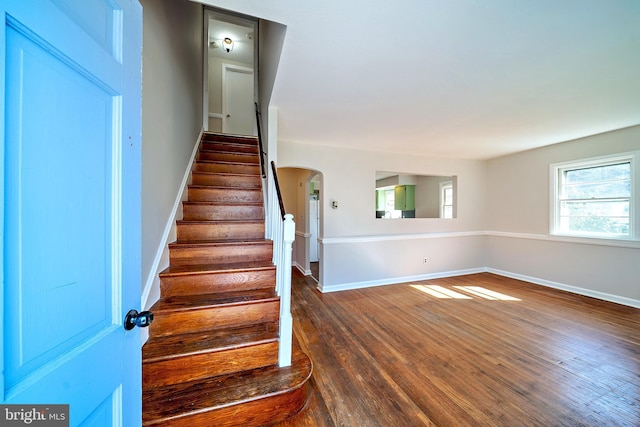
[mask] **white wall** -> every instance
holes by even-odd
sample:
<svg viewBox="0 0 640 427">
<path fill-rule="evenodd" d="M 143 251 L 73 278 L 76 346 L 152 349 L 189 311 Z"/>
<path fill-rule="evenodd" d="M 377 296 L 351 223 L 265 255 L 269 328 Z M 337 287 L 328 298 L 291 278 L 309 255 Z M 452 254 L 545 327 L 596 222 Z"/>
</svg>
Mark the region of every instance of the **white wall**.
<svg viewBox="0 0 640 427">
<path fill-rule="evenodd" d="M 279 142 L 278 151 L 279 167 L 296 167 L 317 170 L 323 174 L 323 184 L 321 212 L 322 223 L 321 238 L 321 290 L 327 291 L 396 282 L 471 271 L 484 266 L 484 253 L 481 249 L 485 227 L 485 195 L 486 165 L 484 161 L 437 159 L 409 155 L 345 149 L 336 147 Z M 392 171 L 421 175 L 458 175 L 458 218 L 448 220 L 436 218 L 385 220 L 375 219 L 375 171 Z M 338 201 L 338 210 L 329 206 L 333 200 Z"/>
<path fill-rule="evenodd" d="M 142 191 L 142 278 L 143 287 L 156 278 L 157 273 L 154 267 L 157 261 L 158 252 L 164 245 L 163 236 L 167 227 L 172 221 L 171 215 L 176 198 L 181 190 L 180 186 L 196 141 L 202 127 L 202 5 L 185 0 L 142 0 L 143 10 L 143 44 Z M 161 263 L 167 264 L 169 259 L 165 256 Z M 157 298 L 157 290 L 150 300 Z"/>
<path fill-rule="evenodd" d="M 640 127 L 633 127 L 498 158 L 488 161 L 487 188 L 487 266 L 505 274 L 517 276 L 534 282 L 575 291 L 589 295 L 633 305 L 640 304 L 640 283 L 638 265 L 640 258 L 640 242 L 619 242 L 596 239 L 570 239 L 550 236 L 550 164 L 640 150 Z M 636 174 L 635 188 L 640 188 L 640 174 Z"/>
</svg>

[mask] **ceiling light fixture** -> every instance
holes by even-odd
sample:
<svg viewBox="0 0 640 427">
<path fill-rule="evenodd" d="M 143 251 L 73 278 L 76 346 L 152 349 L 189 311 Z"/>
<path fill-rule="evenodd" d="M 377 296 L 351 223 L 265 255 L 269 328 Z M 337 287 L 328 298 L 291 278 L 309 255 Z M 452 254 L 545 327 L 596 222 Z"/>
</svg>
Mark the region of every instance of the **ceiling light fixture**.
<svg viewBox="0 0 640 427">
<path fill-rule="evenodd" d="M 228 54 L 232 49 L 233 51 L 234 44 L 233 40 L 231 38 L 227 37 L 225 39 L 224 37 L 223 44 L 222 42 L 223 47 L 227 52 Z"/>
</svg>

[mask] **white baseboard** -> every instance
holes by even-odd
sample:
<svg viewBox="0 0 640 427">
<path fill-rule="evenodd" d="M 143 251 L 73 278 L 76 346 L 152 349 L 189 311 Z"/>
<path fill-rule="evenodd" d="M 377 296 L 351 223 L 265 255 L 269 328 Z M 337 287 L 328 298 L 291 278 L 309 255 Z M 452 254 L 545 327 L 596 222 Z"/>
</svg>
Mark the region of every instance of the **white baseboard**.
<svg viewBox="0 0 640 427">
<path fill-rule="evenodd" d="M 304 275 L 304 276 L 308 276 L 312 274 L 310 270 L 307 270 L 297 262 L 295 262 L 294 261 L 293 266 L 300 271 L 300 273 Z"/>
<path fill-rule="evenodd" d="M 318 283 L 318 290 L 323 293 L 326 293 L 380 286 L 449 277 L 473 274 L 487 272 L 502 276 L 524 281 L 534 284 L 561 290 L 602 300 L 636 308 L 640 308 L 640 300 L 615 295 L 587 289 L 534 277 L 487 267 L 476 268 L 434 273 L 422 275 L 401 277 L 380 280 L 346 283 L 335 285 L 326 286 L 322 284 Z"/>
<path fill-rule="evenodd" d="M 606 301 L 620 304 L 636 308 L 640 308 L 640 300 L 633 299 L 597 291 L 587 289 L 561 283 L 519 274 L 497 269 L 490 268 L 486 268 L 485 271 L 495 274 L 531 283 L 565 291 Z"/>
<path fill-rule="evenodd" d="M 160 265 L 164 254 L 168 249 L 169 237 L 176 223 L 177 215 L 183 199 L 191 173 L 193 165 L 204 131 L 201 130 L 195 145 L 190 159 L 184 175 L 170 215 L 166 224 L 162 238 L 156 252 L 155 258 L 147 277 L 141 298 L 141 306 L 143 310 L 149 308 L 155 301 L 149 301 L 152 290 L 155 286 L 159 287 L 159 273 L 168 265 Z M 159 296 L 159 291 L 155 293 Z"/>
<path fill-rule="evenodd" d="M 326 286 L 322 284 L 317 285 L 319 290 L 324 293 L 365 288 L 371 287 L 388 285 L 441 278 L 465 275 L 486 272 L 486 268 L 474 268 L 472 269 L 458 270 L 426 274 L 422 275 L 400 277 L 378 280 L 347 283 Z"/>
</svg>

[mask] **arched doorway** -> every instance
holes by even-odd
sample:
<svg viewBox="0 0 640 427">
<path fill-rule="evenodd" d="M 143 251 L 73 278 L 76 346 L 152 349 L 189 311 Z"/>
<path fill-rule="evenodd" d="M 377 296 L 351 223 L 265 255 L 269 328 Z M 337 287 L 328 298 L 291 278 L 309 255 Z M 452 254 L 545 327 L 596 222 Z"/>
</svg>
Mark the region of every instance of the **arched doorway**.
<svg viewBox="0 0 640 427">
<path fill-rule="evenodd" d="M 296 233 L 292 257 L 293 265 L 306 276 L 311 276 L 316 282 L 321 283 L 322 277 L 322 247 L 321 243 L 322 229 L 322 173 L 316 170 L 301 168 L 286 167 L 278 169 L 278 177 L 286 211 L 294 215 L 294 219 L 296 223 Z"/>
</svg>

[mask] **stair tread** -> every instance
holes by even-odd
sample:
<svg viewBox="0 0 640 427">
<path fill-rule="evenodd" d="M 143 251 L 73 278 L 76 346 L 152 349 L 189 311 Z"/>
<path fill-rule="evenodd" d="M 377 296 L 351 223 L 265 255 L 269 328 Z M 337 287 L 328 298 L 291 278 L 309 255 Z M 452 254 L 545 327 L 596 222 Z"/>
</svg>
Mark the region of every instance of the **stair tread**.
<svg viewBox="0 0 640 427">
<path fill-rule="evenodd" d="M 242 165 L 244 165 L 259 166 L 259 162 L 254 164 L 254 163 L 241 162 L 222 160 L 212 160 L 202 159 L 198 159 L 197 158 L 196 163 L 200 163 L 221 164 Z M 244 174 L 247 175 L 252 175 L 250 174 Z"/>
<path fill-rule="evenodd" d="M 271 261 L 255 261 L 256 262 L 206 264 L 179 266 L 170 266 L 168 267 L 160 273 L 160 277 L 197 274 L 204 274 L 214 272 L 248 271 L 265 270 L 271 270 L 276 268 Z"/>
<path fill-rule="evenodd" d="M 229 239 L 220 239 L 197 241 L 182 242 L 176 241 L 169 244 L 169 248 L 178 246 L 186 248 L 189 247 L 198 247 L 230 245 L 244 244 L 249 245 L 270 245 L 273 243 L 269 240 L 263 239 L 235 239 L 231 238 Z"/>
<path fill-rule="evenodd" d="M 151 363 L 183 356 L 240 348 L 279 340 L 278 327 L 276 323 L 264 323 L 249 326 L 217 329 L 217 330 L 175 335 L 152 337 L 143 345 L 143 362 Z"/>
<path fill-rule="evenodd" d="M 227 154 L 243 156 L 251 156 L 255 157 L 259 159 L 259 154 L 257 153 L 237 151 L 232 150 L 232 143 L 225 143 L 230 146 L 231 149 L 213 148 L 214 149 L 205 148 L 200 148 L 198 153 L 217 154 Z M 240 146 L 242 145 L 237 145 Z"/>
<path fill-rule="evenodd" d="M 229 140 L 225 141 L 221 140 L 205 140 L 200 141 L 202 142 L 201 148 L 207 145 L 217 145 L 230 146 L 236 148 L 240 148 L 247 149 L 247 148 L 255 150 L 256 155 L 259 151 L 259 144 L 254 140 L 248 139 L 250 140 Z"/>
<path fill-rule="evenodd" d="M 150 310 L 158 314 L 165 312 L 172 312 L 183 311 L 213 307 L 247 304 L 278 300 L 279 298 L 275 293 L 274 289 L 259 288 L 257 289 L 217 293 L 177 296 L 161 297 L 153 306 Z"/>
<path fill-rule="evenodd" d="M 190 184 L 187 188 L 198 189 L 217 189 L 237 191 L 249 191 L 253 192 L 257 191 L 261 191 L 261 188 L 255 187 L 245 188 L 247 187 L 239 187 L 219 185 L 212 185 L 194 184 Z"/>
<path fill-rule="evenodd" d="M 183 383 L 159 387 L 143 393 L 143 405 L 145 409 L 143 416 L 145 425 L 150 425 L 174 418 L 221 408 L 286 393 L 304 385 L 310 377 L 312 370 L 312 363 L 308 356 L 295 347 L 292 356 L 292 363 L 291 367 L 281 368 L 275 365 Z"/>
<path fill-rule="evenodd" d="M 242 206 L 244 205 L 249 206 L 253 206 L 262 207 L 263 202 L 257 202 L 241 201 L 235 202 L 223 201 L 217 202 L 219 201 L 182 201 L 183 205 L 206 206 Z"/>
<path fill-rule="evenodd" d="M 176 223 L 182 225 L 197 224 L 201 224 L 205 225 L 207 224 L 211 225 L 222 224 L 244 224 L 242 223 L 251 224 L 264 224 L 264 219 L 237 219 L 231 218 L 227 219 L 205 220 L 177 220 Z"/>
<path fill-rule="evenodd" d="M 198 171 L 194 171 L 190 174 L 195 175 L 218 176 L 226 178 L 254 178 L 259 177 L 259 175 L 248 173 L 243 173 L 221 172 Z M 258 179 L 258 183 L 255 185 L 259 185 L 260 181 Z"/>
</svg>

